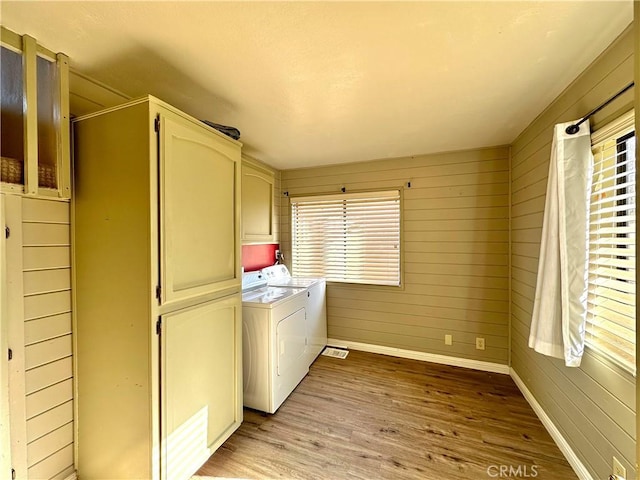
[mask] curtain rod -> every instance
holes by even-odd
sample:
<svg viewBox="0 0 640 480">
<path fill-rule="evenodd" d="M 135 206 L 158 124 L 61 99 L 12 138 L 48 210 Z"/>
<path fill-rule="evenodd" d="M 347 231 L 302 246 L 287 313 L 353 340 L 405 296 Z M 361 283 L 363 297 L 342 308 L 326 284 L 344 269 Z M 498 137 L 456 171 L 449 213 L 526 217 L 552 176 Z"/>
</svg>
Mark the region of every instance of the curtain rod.
<svg viewBox="0 0 640 480">
<path fill-rule="evenodd" d="M 572 125 L 568 126 L 565 130 L 566 133 L 571 135 L 576 134 L 579 130 L 579 126 L 588 119 L 623 94 L 635 85 L 633 81 L 630 83 L 617 93 L 587 114 L 578 122 Z"/>
</svg>

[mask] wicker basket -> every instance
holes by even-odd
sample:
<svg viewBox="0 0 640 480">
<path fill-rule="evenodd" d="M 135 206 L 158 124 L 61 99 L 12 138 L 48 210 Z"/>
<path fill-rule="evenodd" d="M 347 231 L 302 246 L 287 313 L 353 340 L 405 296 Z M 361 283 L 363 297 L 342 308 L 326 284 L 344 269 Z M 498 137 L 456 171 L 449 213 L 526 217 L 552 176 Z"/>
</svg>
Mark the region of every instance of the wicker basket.
<svg viewBox="0 0 640 480">
<path fill-rule="evenodd" d="M 0 180 L 1 182 L 24 185 L 24 166 L 23 161 L 7 157 L 1 157 Z M 38 183 L 39 187 L 57 189 L 57 174 L 55 165 L 40 164 L 38 167 Z"/>
<path fill-rule="evenodd" d="M 0 172 L 0 180 L 3 182 L 17 184 L 23 184 L 24 182 L 23 161 L 7 157 L 0 157 L 1 161 Z"/>
<path fill-rule="evenodd" d="M 53 165 L 40 164 L 38 167 L 38 183 L 40 187 L 50 188 L 55 189 L 57 188 L 57 182 L 56 167 Z"/>
</svg>

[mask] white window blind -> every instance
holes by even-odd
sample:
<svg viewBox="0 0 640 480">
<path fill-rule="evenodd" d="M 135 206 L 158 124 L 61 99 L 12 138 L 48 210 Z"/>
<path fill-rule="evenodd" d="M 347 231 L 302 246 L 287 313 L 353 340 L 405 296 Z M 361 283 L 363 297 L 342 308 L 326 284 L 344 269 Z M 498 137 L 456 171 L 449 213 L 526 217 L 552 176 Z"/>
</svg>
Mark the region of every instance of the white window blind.
<svg viewBox="0 0 640 480">
<path fill-rule="evenodd" d="M 292 269 L 294 275 L 306 277 L 326 277 L 329 281 L 384 285 L 400 285 L 400 192 L 395 190 L 391 191 L 292 198 Z"/>
<path fill-rule="evenodd" d="M 608 357 L 635 375 L 636 272 L 635 263 L 636 224 L 635 179 L 636 172 L 635 151 L 636 140 L 633 130 L 633 112 L 592 134 L 592 149 L 594 157 L 593 185 L 590 206 L 589 245 L 589 282 L 586 342 L 591 348 Z"/>
</svg>

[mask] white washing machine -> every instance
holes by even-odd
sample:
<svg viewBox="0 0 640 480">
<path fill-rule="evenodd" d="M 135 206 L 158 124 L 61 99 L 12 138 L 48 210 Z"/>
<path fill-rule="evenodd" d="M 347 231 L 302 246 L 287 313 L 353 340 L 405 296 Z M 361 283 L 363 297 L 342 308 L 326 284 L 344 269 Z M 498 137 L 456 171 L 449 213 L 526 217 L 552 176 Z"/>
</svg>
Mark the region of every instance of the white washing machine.
<svg viewBox="0 0 640 480">
<path fill-rule="evenodd" d="M 289 271 L 285 265 L 274 265 L 274 266 L 263 268 L 262 273 L 269 286 L 301 290 L 305 291 L 307 299 L 306 311 L 307 333 L 307 351 L 305 358 L 310 366 L 327 345 L 326 287 L 326 282 L 324 278 L 292 277 Z"/>
<path fill-rule="evenodd" d="M 307 332 L 305 308 L 307 303 L 306 290 L 269 287 L 261 272 L 252 272 L 243 274 L 243 360 L 244 406 L 273 414 L 308 372 L 307 351 Z"/>
</svg>

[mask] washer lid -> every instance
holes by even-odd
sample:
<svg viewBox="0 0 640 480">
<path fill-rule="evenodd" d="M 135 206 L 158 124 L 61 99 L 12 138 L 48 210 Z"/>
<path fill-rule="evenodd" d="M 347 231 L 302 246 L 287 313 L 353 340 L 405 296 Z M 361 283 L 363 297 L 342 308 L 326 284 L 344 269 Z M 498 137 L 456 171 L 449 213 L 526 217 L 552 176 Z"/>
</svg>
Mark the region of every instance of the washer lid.
<svg viewBox="0 0 640 480">
<path fill-rule="evenodd" d="M 268 304 L 274 304 L 287 298 L 297 295 L 299 291 L 290 289 L 275 287 L 263 287 L 260 288 L 244 292 L 242 296 L 243 303 Z"/>
<path fill-rule="evenodd" d="M 278 287 L 301 288 L 307 288 L 317 283 L 322 279 L 314 278 L 291 277 L 287 278 L 277 278 L 269 281 L 270 286 Z"/>
</svg>

